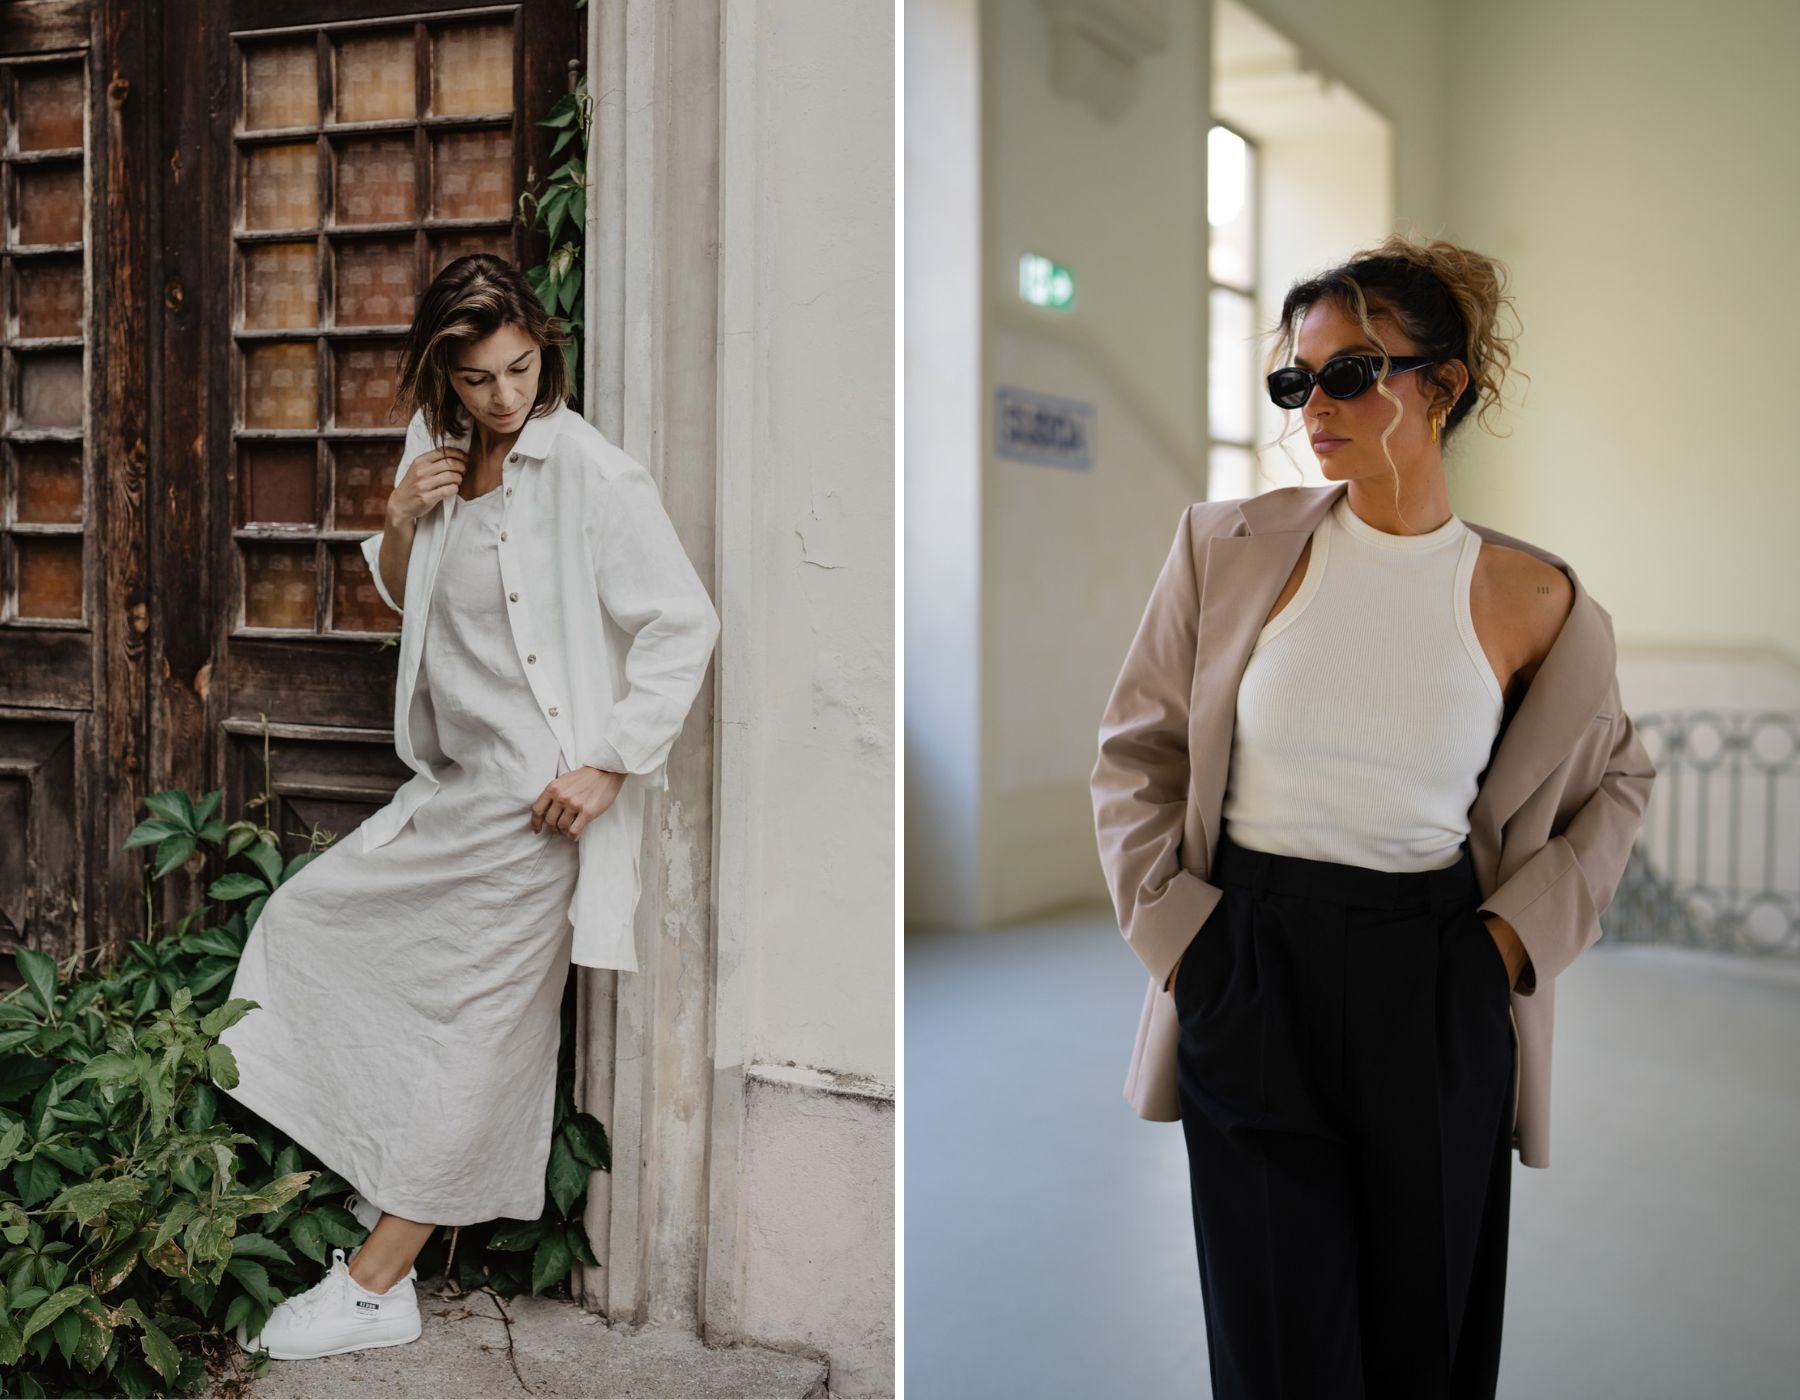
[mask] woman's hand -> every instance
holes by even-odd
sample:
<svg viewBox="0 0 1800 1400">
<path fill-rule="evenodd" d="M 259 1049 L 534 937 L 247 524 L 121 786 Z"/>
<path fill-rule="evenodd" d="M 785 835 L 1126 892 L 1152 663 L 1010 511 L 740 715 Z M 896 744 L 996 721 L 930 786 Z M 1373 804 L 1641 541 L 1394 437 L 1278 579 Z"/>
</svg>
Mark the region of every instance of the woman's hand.
<svg viewBox="0 0 1800 1400">
<path fill-rule="evenodd" d="M 457 492 L 468 464 L 465 452 L 457 448 L 447 447 L 428 451 L 415 458 L 390 493 L 386 508 L 387 518 L 395 525 L 404 525 L 413 522 L 442 500 Z"/>
<path fill-rule="evenodd" d="M 1516 932 L 1506 920 L 1496 915 L 1487 914 L 1482 916 L 1484 923 L 1503 955 L 1509 978 L 1509 988 L 1516 987 L 1528 957 L 1528 953 Z"/>
<path fill-rule="evenodd" d="M 547 825 L 572 839 L 577 839 L 589 823 L 611 807 L 625 780 L 626 774 L 584 766 L 558 776 L 549 783 L 532 806 L 532 831 L 539 832 Z"/>
</svg>

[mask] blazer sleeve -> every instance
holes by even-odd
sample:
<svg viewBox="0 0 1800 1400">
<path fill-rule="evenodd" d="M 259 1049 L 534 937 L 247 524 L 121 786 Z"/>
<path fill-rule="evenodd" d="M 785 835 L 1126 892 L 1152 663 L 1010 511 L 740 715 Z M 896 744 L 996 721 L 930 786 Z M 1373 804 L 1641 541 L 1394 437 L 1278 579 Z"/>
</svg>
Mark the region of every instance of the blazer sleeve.
<svg viewBox="0 0 1800 1400">
<path fill-rule="evenodd" d="M 609 709 L 596 742 L 579 762 L 602 770 L 648 776 L 661 769 L 698 693 L 721 627 L 717 613 L 678 537 L 648 470 L 625 454 L 616 453 L 593 496 L 588 523 L 594 551 L 594 576 L 600 600 L 610 617 L 633 637 L 624 661 L 626 691 Z"/>
<path fill-rule="evenodd" d="M 415 411 L 408 428 L 394 480 L 396 487 L 414 459 L 430 447 L 429 437 L 424 425 L 422 412 Z M 365 558 L 378 595 L 389 608 L 398 613 L 403 613 L 403 607 L 395 602 L 381 577 L 379 558 L 384 531 L 379 530 L 362 540 L 360 547 Z"/>
<path fill-rule="evenodd" d="M 1190 504 L 1185 512 L 1112 691 L 1100 724 L 1098 755 L 1090 783 L 1100 857 L 1123 937 L 1165 990 L 1175 964 L 1223 895 L 1222 889 L 1185 869 L 1180 857 L 1190 778 L 1187 730 L 1197 642 L 1199 591 L 1194 558 L 1195 542 L 1215 518 L 1208 507 L 1236 502 Z"/>
<path fill-rule="evenodd" d="M 1610 693 L 1611 723 L 1606 729 L 1605 768 L 1596 788 L 1567 821 L 1562 831 L 1554 835 L 1481 904 L 1481 912 L 1499 915 L 1513 927 L 1528 952 L 1528 962 L 1516 991 L 1530 996 L 1542 981 L 1553 978 L 1600 937 L 1599 916 L 1612 901 L 1643 820 L 1656 771 L 1623 705 L 1615 675 Z"/>
</svg>

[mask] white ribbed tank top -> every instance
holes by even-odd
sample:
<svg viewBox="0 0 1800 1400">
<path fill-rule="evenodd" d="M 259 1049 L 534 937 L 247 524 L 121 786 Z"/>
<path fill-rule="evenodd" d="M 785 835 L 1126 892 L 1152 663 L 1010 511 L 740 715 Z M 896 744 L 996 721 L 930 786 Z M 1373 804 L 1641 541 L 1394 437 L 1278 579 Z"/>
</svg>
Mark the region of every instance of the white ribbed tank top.
<svg viewBox="0 0 1800 1400">
<path fill-rule="evenodd" d="M 1315 528 L 1306 574 L 1287 606 L 1260 631 L 1239 685 L 1231 760 L 1221 813 L 1234 841 L 1248 848 L 1388 871 L 1414 871 L 1449 866 L 1469 829 L 1468 816 L 1505 710 L 1502 690 L 1473 627 L 1468 594 L 1482 539 L 1455 515 L 1431 533 L 1398 536 L 1376 529 L 1351 511 L 1346 492 Z"/>
</svg>

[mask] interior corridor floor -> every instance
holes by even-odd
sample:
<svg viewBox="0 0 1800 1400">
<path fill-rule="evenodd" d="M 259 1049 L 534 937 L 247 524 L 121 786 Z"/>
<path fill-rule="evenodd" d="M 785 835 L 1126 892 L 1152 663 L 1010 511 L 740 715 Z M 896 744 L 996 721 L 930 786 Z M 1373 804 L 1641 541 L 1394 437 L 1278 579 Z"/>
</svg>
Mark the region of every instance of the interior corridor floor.
<svg viewBox="0 0 1800 1400">
<path fill-rule="evenodd" d="M 1138 1120 L 1120 1093 L 1147 977 L 1104 907 L 976 934 L 909 929 L 905 965 L 905 1378 L 909 1393 L 941 1400 L 1208 1396 L 1204 1324 L 1180 1124 Z M 1800 959 L 1757 960 L 1661 948 L 1599 945 L 1577 960 L 1558 981 L 1551 1167 L 1514 1167 L 1507 1315 L 1499 1394 L 1524 1400 L 1682 1400 L 1794 1396 L 1800 1363 Z"/>
</svg>

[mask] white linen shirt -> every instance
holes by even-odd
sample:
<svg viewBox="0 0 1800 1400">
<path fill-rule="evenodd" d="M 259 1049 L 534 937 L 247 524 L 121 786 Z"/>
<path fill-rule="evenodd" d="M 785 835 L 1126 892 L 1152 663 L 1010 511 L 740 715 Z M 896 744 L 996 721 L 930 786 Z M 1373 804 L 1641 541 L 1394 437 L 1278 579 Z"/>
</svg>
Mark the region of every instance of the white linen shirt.
<svg viewBox="0 0 1800 1400">
<path fill-rule="evenodd" d="M 667 789 L 666 758 L 698 692 L 719 632 L 718 614 L 677 536 L 649 472 L 566 404 L 525 424 L 502 466 L 499 562 L 510 628 L 524 674 L 571 770 L 584 764 L 628 775 L 612 805 L 579 836 L 578 882 L 568 911 L 574 930 L 571 962 L 592 967 L 637 970 L 634 928 L 646 788 Z M 366 850 L 390 841 L 439 787 L 429 760 L 442 758 L 431 714 L 418 686 L 428 610 L 449 521 L 463 501 L 453 494 L 419 516 L 407 569 L 404 608 L 396 605 L 379 575 L 380 531 L 361 542 L 380 597 L 402 617 L 394 713 L 395 749 L 415 775 L 359 827 Z M 432 445 L 421 412 L 413 415 L 394 482 Z M 469 432 L 444 444 L 467 449 Z M 568 839 L 545 829 L 545 840 Z"/>
</svg>

